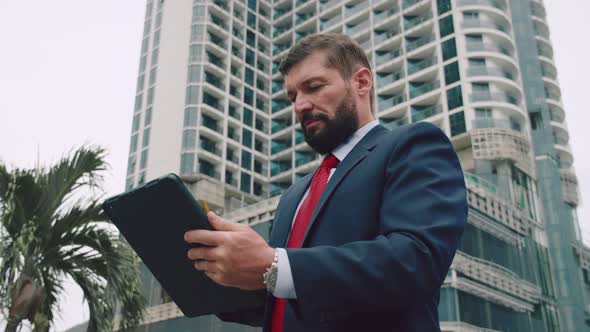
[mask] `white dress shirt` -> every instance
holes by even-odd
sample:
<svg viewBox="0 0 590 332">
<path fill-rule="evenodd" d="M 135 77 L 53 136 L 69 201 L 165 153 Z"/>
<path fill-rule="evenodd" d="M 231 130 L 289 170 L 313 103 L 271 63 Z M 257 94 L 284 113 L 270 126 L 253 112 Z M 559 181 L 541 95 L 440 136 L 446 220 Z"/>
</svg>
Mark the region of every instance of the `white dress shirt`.
<svg viewBox="0 0 590 332">
<path fill-rule="evenodd" d="M 290 265 L 287 253 L 284 248 L 276 248 L 278 257 L 277 281 L 273 295 L 278 298 L 288 298 L 292 299 L 297 298 L 296 294 Z M 331 152 L 339 161 L 342 161 L 349 153 L 368 132 L 380 123 L 377 119 L 368 123 L 356 131 L 346 143 L 340 145 Z M 308 188 L 298 205 L 292 221 L 292 226 L 303 202 L 307 196 L 310 188 Z M 330 169 L 329 180 L 335 172 L 336 168 Z"/>
</svg>

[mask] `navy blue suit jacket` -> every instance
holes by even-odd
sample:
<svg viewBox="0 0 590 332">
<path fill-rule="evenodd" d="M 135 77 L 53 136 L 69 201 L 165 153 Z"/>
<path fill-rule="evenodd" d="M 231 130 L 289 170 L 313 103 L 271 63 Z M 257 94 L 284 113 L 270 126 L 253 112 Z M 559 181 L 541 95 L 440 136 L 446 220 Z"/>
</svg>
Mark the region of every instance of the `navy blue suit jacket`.
<svg viewBox="0 0 590 332">
<path fill-rule="evenodd" d="M 453 258 L 466 222 L 467 214 L 466 188 L 459 160 L 448 138 L 440 129 L 430 123 L 422 122 L 400 127 L 391 131 L 381 126 L 374 127 L 339 164 L 322 195 L 311 220 L 301 249 L 287 249 L 297 297 L 287 301 L 284 325 L 284 332 L 307 331 L 440 331 L 437 308 L 441 287 Z M 309 174 L 289 188 L 282 196 L 276 211 L 269 242 L 272 247 L 285 247 L 295 211 L 311 181 L 313 174 Z M 264 313 L 261 307 L 232 320 L 253 325 L 263 325 L 268 332 L 274 297 L 268 294 Z"/>
</svg>

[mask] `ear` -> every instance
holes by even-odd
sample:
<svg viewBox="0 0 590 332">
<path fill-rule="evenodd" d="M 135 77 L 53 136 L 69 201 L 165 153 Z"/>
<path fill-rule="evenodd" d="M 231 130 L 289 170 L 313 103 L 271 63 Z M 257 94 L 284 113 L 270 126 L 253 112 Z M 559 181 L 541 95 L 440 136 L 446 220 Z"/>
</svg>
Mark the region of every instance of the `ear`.
<svg viewBox="0 0 590 332">
<path fill-rule="evenodd" d="M 371 90 L 373 83 L 373 78 L 371 73 L 368 68 L 363 67 L 357 70 L 352 76 L 353 83 L 356 89 L 359 96 L 370 96 Z"/>
</svg>

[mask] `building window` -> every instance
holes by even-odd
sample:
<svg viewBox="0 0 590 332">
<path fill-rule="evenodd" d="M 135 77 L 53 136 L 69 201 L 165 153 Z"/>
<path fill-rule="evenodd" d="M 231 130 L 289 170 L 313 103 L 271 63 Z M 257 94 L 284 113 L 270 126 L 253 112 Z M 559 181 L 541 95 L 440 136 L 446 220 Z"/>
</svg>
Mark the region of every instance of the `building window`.
<svg viewBox="0 0 590 332">
<path fill-rule="evenodd" d="M 466 132 L 466 129 L 464 113 L 465 112 L 461 111 L 460 112 L 450 115 L 450 122 L 451 136 L 455 136 Z"/>
<path fill-rule="evenodd" d="M 249 129 L 243 128 L 242 133 L 242 145 L 246 147 L 251 148 L 252 146 L 252 133 Z"/>
<path fill-rule="evenodd" d="M 186 104 L 197 104 L 198 102 L 199 96 L 199 92 L 200 90 L 198 86 L 188 86 L 186 89 L 186 101 L 185 99 Z"/>
<path fill-rule="evenodd" d="M 456 45 L 455 38 L 451 38 L 442 43 L 441 49 L 442 47 L 443 61 L 444 61 L 448 60 L 457 56 L 457 50 Z"/>
<path fill-rule="evenodd" d="M 139 111 L 141 109 L 142 105 L 142 99 L 143 95 L 142 94 L 138 94 L 135 99 L 135 105 L 134 109 L 135 111 Z"/>
<path fill-rule="evenodd" d="M 241 176 L 240 190 L 246 193 L 250 193 L 250 189 L 251 185 L 250 184 L 251 180 L 251 176 L 248 174 L 242 171 Z"/>
<path fill-rule="evenodd" d="M 201 69 L 199 65 L 190 65 L 188 71 L 188 81 L 189 83 L 193 83 L 200 82 L 201 80 Z"/>
<path fill-rule="evenodd" d="M 249 68 L 245 68 L 245 79 L 246 83 L 251 84 L 249 85 L 254 86 L 254 71 Z"/>
<path fill-rule="evenodd" d="M 150 128 L 148 127 L 144 129 L 143 134 L 142 143 L 142 147 L 146 147 L 149 145 L 150 135 Z"/>
<path fill-rule="evenodd" d="M 263 194 L 262 189 L 262 185 L 260 183 L 256 182 L 254 182 L 254 194 L 260 196 Z"/>
<path fill-rule="evenodd" d="M 184 118 L 184 126 L 190 127 L 194 127 L 197 126 L 197 108 L 191 107 L 185 109 Z"/>
<path fill-rule="evenodd" d="M 181 158 L 180 173 L 183 175 L 189 175 L 193 173 L 194 161 L 194 154 L 192 153 L 183 153 L 181 154 Z"/>
<path fill-rule="evenodd" d="M 188 129 L 183 131 L 182 142 L 182 149 L 189 150 L 191 150 L 195 148 L 196 140 L 196 130 L 194 129 Z"/>
<path fill-rule="evenodd" d="M 444 67 L 445 77 L 445 81 L 446 85 L 449 85 L 460 80 L 460 75 L 458 62 L 456 61 L 449 64 Z"/>
<path fill-rule="evenodd" d="M 245 150 L 242 150 L 242 155 L 241 164 L 242 168 L 249 170 L 251 170 L 252 165 L 251 167 L 252 162 L 251 153 Z"/>
<path fill-rule="evenodd" d="M 135 115 L 134 114 L 132 125 L 132 132 L 134 132 L 138 130 L 139 128 L 141 114 L 139 113 Z"/>
<path fill-rule="evenodd" d="M 463 100 L 461 86 L 459 85 L 457 86 L 447 90 L 447 103 L 448 109 L 449 111 L 456 108 L 463 106 Z"/>
<path fill-rule="evenodd" d="M 255 44 L 255 34 L 251 31 L 248 28 L 247 35 L 247 40 L 246 40 L 248 45 L 254 48 L 256 47 Z"/>
<path fill-rule="evenodd" d="M 253 90 L 247 87 L 245 87 L 244 90 L 244 102 L 249 105 L 252 106 L 253 106 L 254 102 L 254 94 Z"/>
<path fill-rule="evenodd" d="M 244 108 L 243 115 L 243 120 L 246 125 L 251 126 L 252 126 L 253 122 L 253 114 L 252 110 L 248 109 L 249 108 Z"/>
<path fill-rule="evenodd" d="M 147 164 L 148 151 L 149 150 L 145 149 L 141 152 L 140 167 L 140 169 L 145 169 Z"/>
<path fill-rule="evenodd" d="M 255 65 L 255 53 L 250 48 L 246 48 L 246 63 L 252 66 L 253 68 Z"/>
<path fill-rule="evenodd" d="M 475 114 L 476 118 L 492 118 L 492 109 L 488 108 L 476 108 L 475 110 Z"/>
<path fill-rule="evenodd" d="M 248 12 L 247 19 L 247 23 L 249 27 L 255 30 L 256 30 L 256 16 L 254 13 L 250 12 Z M 247 32 L 250 33 L 250 31 Z"/>
<path fill-rule="evenodd" d="M 438 14 L 441 15 L 451 10 L 451 1 L 449 0 L 437 0 Z"/>
<path fill-rule="evenodd" d="M 130 149 L 130 153 L 134 153 L 137 148 L 138 138 L 138 134 L 134 134 L 131 138 Z"/>
<path fill-rule="evenodd" d="M 454 33 L 453 16 L 451 15 L 446 16 L 446 17 L 439 20 L 440 38 L 442 38 L 453 33 Z"/>
</svg>

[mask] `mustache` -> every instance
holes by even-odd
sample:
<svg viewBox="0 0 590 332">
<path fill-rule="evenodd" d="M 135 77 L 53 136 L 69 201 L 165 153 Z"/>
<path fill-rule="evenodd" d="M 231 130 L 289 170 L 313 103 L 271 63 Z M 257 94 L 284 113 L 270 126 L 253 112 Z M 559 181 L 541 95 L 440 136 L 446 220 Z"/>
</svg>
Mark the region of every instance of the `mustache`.
<svg viewBox="0 0 590 332">
<path fill-rule="evenodd" d="M 303 124 L 308 121 L 313 120 L 322 120 L 326 121 L 329 120 L 328 116 L 326 114 L 320 113 L 315 114 L 313 113 L 306 113 L 302 115 L 300 122 Z"/>
</svg>

